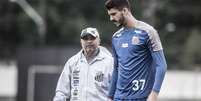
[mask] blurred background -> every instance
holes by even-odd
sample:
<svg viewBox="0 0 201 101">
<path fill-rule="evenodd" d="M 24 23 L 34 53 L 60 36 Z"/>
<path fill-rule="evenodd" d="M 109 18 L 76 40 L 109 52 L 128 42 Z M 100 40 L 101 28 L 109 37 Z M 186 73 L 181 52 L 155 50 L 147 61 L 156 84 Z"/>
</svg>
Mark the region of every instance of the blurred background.
<svg viewBox="0 0 201 101">
<path fill-rule="evenodd" d="M 118 28 L 113 23 L 109 21 L 109 17 L 105 8 L 104 5 L 105 0 L 24 0 L 0 0 L 0 101 L 51 101 L 54 96 L 57 80 L 66 60 L 80 50 L 80 41 L 79 36 L 82 29 L 89 26 L 96 27 L 101 34 L 102 45 L 106 46 L 109 50 L 111 47 L 111 38 L 113 34 Z M 163 84 L 160 95 L 160 101 L 201 101 L 201 22 L 201 0 L 130 0 L 133 14 L 138 20 L 144 21 L 155 27 L 158 31 L 162 42 L 168 65 L 168 71 Z"/>
</svg>

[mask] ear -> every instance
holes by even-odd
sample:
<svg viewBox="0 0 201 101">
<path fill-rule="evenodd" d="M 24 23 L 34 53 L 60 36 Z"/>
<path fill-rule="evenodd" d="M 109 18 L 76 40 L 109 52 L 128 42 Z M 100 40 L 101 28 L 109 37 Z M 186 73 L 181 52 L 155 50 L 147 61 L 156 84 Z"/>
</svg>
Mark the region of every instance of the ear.
<svg viewBox="0 0 201 101">
<path fill-rule="evenodd" d="M 82 39 L 80 39 L 80 44 L 82 47 Z"/>
<path fill-rule="evenodd" d="M 100 45 L 101 41 L 100 37 L 98 40 L 98 45 Z"/>
<path fill-rule="evenodd" d="M 128 8 L 124 7 L 122 11 L 123 11 L 124 14 L 127 14 L 129 12 Z"/>
</svg>

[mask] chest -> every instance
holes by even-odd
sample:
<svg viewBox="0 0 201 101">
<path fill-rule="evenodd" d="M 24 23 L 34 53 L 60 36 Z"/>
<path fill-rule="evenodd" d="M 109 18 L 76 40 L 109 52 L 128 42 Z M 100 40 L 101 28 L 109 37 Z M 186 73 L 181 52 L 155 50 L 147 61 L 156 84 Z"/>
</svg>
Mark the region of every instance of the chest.
<svg viewBox="0 0 201 101">
<path fill-rule="evenodd" d="M 147 46 L 148 39 L 146 35 L 133 33 L 127 33 L 125 34 L 124 32 L 124 34 L 118 37 L 113 38 L 113 45 L 115 49 L 116 53 L 119 57 L 126 57 L 124 58 L 131 56 L 137 56 L 141 54 L 143 54 L 147 52 L 148 52 L 148 44 Z"/>
<path fill-rule="evenodd" d="M 105 75 L 107 72 L 107 66 L 108 68 L 107 64 L 104 63 L 104 61 L 97 61 L 91 64 L 88 64 L 88 63 L 84 61 L 79 61 L 81 62 L 77 64 L 72 70 L 72 79 L 75 81 L 79 80 L 80 82 L 84 82 L 88 81 L 90 82 L 99 81 L 103 81 L 103 79 Z"/>
</svg>

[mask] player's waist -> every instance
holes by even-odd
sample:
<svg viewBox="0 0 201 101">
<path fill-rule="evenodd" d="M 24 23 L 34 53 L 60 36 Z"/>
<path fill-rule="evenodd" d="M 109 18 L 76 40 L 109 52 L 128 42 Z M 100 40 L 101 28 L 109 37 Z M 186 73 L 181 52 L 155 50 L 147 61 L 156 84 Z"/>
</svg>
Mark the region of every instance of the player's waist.
<svg viewBox="0 0 201 101">
<path fill-rule="evenodd" d="M 148 96 L 150 91 L 139 91 L 134 93 L 132 92 L 126 92 L 118 91 L 118 90 L 115 92 L 114 99 L 119 99 L 124 100 L 122 99 L 126 100 L 130 100 L 134 101 L 140 99 L 146 99 Z M 142 101 L 144 100 L 140 100 L 138 101 Z"/>
</svg>

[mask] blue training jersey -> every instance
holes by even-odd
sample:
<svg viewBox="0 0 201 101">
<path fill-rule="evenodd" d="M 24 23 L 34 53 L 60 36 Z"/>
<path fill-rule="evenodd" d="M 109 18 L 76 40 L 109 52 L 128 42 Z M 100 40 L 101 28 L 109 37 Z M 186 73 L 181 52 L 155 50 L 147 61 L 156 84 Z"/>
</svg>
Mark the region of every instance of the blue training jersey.
<svg viewBox="0 0 201 101">
<path fill-rule="evenodd" d="M 135 99 L 146 98 L 154 87 L 152 86 L 156 85 L 155 89 L 159 92 L 165 73 L 166 69 L 166 64 L 162 50 L 162 46 L 158 35 L 155 29 L 149 25 L 143 22 L 139 21 L 136 20 L 136 24 L 134 28 L 122 28 L 113 35 L 112 43 L 114 62 L 114 68 L 111 85 L 110 86 L 109 97 L 113 98 L 129 100 Z M 156 78 L 158 82 L 155 82 L 155 76 L 159 76 Z M 159 72 L 161 73 L 156 73 Z"/>
</svg>

